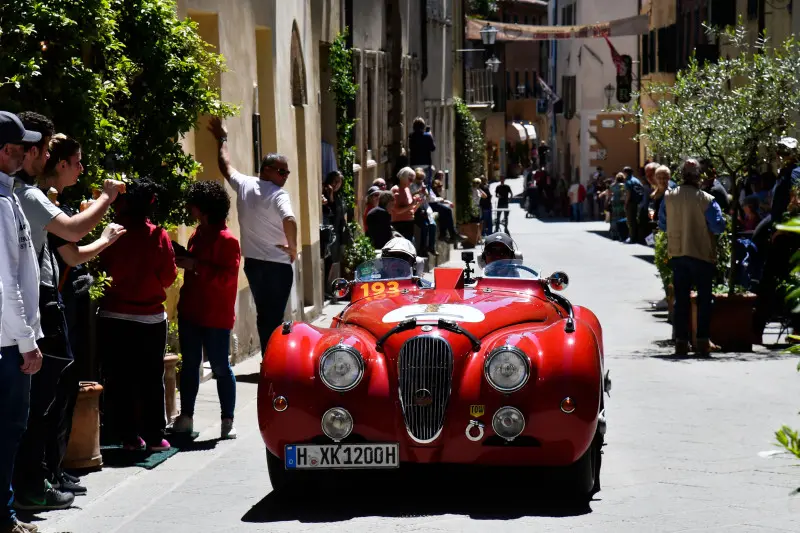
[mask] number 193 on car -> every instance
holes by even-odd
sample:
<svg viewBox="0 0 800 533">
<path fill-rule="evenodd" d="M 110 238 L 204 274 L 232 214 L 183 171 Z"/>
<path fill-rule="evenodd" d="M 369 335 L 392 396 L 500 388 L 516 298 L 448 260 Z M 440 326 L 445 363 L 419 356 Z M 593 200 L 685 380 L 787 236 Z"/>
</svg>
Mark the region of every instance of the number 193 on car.
<svg viewBox="0 0 800 533">
<path fill-rule="evenodd" d="M 395 443 L 370 443 L 368 444 L 341 444 L 319 445 L 285 445 L 285 469 L 347 469 L 370 468 L 399 468 L 399 445 Z"/>
</svg>

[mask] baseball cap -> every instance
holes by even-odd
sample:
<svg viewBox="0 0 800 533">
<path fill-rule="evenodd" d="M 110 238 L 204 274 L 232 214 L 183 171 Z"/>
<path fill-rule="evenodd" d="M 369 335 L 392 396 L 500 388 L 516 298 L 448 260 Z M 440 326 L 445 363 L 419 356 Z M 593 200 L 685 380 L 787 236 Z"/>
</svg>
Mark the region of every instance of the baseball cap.
<svg viewBox="0 0 800 533">
<path fill-rule="evenodd" d="M 503 232 L 496 232 L 486 237 L 484 241 L 484 249 L 485 249 L 491 246 L 492 247 L 499 245 L 503 245 L 513 252 L 514 248 L 514 242 L 509 235 Z"/>
<path fill-rule="evenodd" d="M 376 186 L 371 186 L 368 190 L 368 192 L 367 196 L 370 196 L 374 194 L 382 192 L 380 191 L 382 190 L 378 187 Z"/>
<path fill-rule="evenodd" d="M 0 146 L 7 144 L 35 143 L 40 141 L 42 137 L 40 133 L 32 131 L 26 130 L 20 120 L 15 114 L 5 111 L 0 111 Z"/>
</svg>

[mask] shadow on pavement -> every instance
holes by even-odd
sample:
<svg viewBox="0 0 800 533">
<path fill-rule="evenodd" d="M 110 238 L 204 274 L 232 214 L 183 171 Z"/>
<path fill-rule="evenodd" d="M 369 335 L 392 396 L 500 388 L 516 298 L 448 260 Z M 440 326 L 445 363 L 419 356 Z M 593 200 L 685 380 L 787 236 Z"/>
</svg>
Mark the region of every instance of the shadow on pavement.
<svg viewBox="0 0 800 533">
<path fill-rule="evenodd" d="M 480 476 L 454 478 L 428 474 L 394 482 L 383 476 L 365 484 L 363 478 L 361 484 L 350 480 L 330 485 L 329 491 L 317 486 L 314 496 L 306 490 L 286 489 L 269 493 L 242 517 L 242 522 L 261 523 L 296 521 L 310 523 L 343 521 L 365 516 L 399 517 L 410 516 L 463 515 L 480 520 L 512 519 L 527 516 L 563 517 L 592 513 L 588 503 L 569 503 L 555 497 L 545 489 L 515 488 L 507 482 L 494 485 L 487 485 Z M 487 486 L 498 486 L 498 490 L 486 490 Z M 374 488 L 365 492 L 364 487 Z M 349 493 L 351 498 L 342 498 Z M 516 483 L 520 486 L 522 482 L 518 479 Z M 396 479 L 390 474 L 389 479 Z"/>
<path fill-rule="evenodd" d="M 654 265 L 654 254 L 638 254 L 633 256 L 633 257 L 637 258 Z"/>
<path fill-rule="evenodd" d="M 236 376 L 236 383 L 245 383 L 258 384 L 260 377 L 260 373 L 256 372 L 255 373 L 245 374 Z"/>
</svg>

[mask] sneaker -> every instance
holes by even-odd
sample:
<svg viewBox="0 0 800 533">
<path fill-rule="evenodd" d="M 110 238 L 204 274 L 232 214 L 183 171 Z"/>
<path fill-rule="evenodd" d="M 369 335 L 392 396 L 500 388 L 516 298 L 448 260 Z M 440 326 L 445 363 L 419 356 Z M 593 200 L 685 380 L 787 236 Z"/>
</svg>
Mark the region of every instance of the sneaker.
<svg viewBox="0 0 800 533">
<path fill-rule="evenodd" d="M 86 494 L 88 490 L 84 486 L 72 481 L 63 474 L 58 478 L 57 478 L 56 482 L 52 484 L 54 488 L 64 492 L 69 492 L 78 495 Z"/>
<path fill-rule="evenodd" d="M 44 493 L 37 497 L 28 497 L 24 495 L 16 495 L 14 499 L 14 506 L 16 509 L 35 512 L 39 511 L 54 510 L 59 510 L 69 508 L 73 503 L 75 498 L 74 494 L 57 490 L 52 487 L 49 482 L 45 482 L 46 486 Z"/>
<path fill-rule="evenodd" d="M 0 533 L 36 533 L 39 531 L 37 526 L 15 520 L 13 522 L 0 526 Z"/>
<path fill-rule="evenodd" d="M 182 433 L 191 434 L 193 431 L 193 417 L 181 414 L 176 419 L 173 424 L 171 428 L 173 433 Z"/>
<path fill-rule="evenodd" d="M 76 476 L 74 476 L 66 472 L 62 472 L 62 477 L 74 483 L 80 483 L 80 478 Z"/>
<path fill-rule="evenodd" d="M 147 444 L 147 450 L 151 452 L 157 452 L 166 451 L 171 449 L 171 444 L 165 439 L 161 439 L 160 441 L 152 444 Z"/>
<path fill-rule="evenodd" d="M 238 436 L 235 428 L 233 424 L 233 418 L 223 418 L 221 424 L 221 430 L 220 439 L 234 439 Z"/>
<path fill-rule="evenodd" d="M 123 443 L 123 449 L 127 451 L 143 451 L 146 447 L 146 443 L 141 437 L 137 436 L 136 440 Z"/>
</svg>

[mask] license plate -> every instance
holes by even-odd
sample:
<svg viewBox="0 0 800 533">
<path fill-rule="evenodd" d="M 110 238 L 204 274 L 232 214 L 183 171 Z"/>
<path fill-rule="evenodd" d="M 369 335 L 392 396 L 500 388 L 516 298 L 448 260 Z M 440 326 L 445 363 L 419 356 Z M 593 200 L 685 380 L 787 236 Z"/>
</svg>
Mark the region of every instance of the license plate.
<svg viewBox="0 0 800 533">
<path fill-rule="evenodd" d="M 391 444 L 341 444 L 319 445 L 285 445 L 285 469 L 346 469 L 395 468 L 399 467 L 399 446 L 396 442 Z"/>
</svg>

